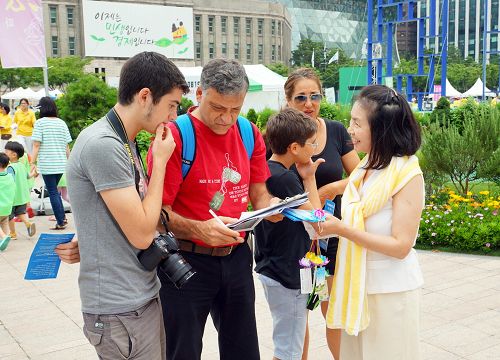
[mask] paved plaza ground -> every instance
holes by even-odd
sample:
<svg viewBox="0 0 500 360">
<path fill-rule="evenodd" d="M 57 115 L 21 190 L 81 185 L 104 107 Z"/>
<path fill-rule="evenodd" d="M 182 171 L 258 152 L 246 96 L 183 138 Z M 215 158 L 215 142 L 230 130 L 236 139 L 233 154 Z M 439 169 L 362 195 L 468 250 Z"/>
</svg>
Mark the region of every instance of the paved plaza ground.
<svg viewBox="0 0 500 360">
<path fill-rule="evenodd" d="M 418 251 L 425 278 L 423 291 L 421 340 L 423 359 L 436 360 L 468 359 L 475 360 L 500 359 L 500 258 Z M 0 359 L 11 360 L 32 359 L 43 360 L 98 359 L 82 332 L 82 321 L 77 281 L 79 266 L 62 264 L 57 280 L 27 281 L 23 279 L 29 257 L 37 237 L 29 239 L 19 223 L 18 240 L 12 241 L 7 250 L 0 255 Z M 271 359 L 273 352 L 272 337 L 272 321 L 260 283 L 256 281 L 256 308 L 260 347 L 262 359 Z M 331 359 L 324 336 L 324 324 L 319 308 L 310 314 L 310 326 L 311 334 L 310 359 Z M 212 322 L 208 320 L 204 338 L 204 349 L 202 358 L 208 360 L 218 359 L 217 337 Z M 39 232 L 46 232 L 53 223 L 48 221 L 48 216 L 35 217 Z M 68 232 L 74 231 L 72 218 L 70 214 Z"/>
</svg>

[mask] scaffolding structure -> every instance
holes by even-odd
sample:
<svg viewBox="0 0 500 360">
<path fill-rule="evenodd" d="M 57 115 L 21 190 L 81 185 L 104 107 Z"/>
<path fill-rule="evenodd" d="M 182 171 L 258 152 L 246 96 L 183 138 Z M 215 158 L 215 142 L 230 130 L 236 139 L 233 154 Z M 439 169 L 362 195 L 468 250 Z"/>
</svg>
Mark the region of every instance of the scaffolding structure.
<svg viewBox="0 0 500 360">
<path fill-rule="evenodd" d="M 441 95 L 445 96 L 446 90 L 448 43 L 448 0 L 441 0 L 441 32 L 436 32 L 436 25 L 439 14 L 436 8 L 436 0 L 429 0 L 430 9 L 429 15 L 415 16 L 415 10 L 421 1 L 409 0 L 368 0 L 368 20 L 367 65 L 368 70 L 367 79 L 368 84 L 383 84 L 385 69 L 385 78 L 393 79 L 393 49 L 395 40 L 393 34 L 394 29 L 397 24 L 412 22 L 417 22 L 417 74 L 396 74 L 396 89 L 402 93 L 404 79 L 406 79 L 405 93 L 408 101 L 416 97 L 418 104 L 418 109 L 422 110 L 424 102 L 428 95 L 434 92 L 435 69 L 437 61 L 441 60 Z M 428 77 L 427 85 L 423 91 L 413 91 L 413 81 L 414 77 Z M 427 37 L 439 45 L 432 50 L 425 47 Z M 385 12 L 390 8 L 391 18 L 386 17 Z M 425 71 L 425 64 L 428 58 L 429 70 Z M 405 15 L 404 6 L 407 10 Z M 373 17 L 376 11 L 376 18 Z M 429 28 L 427 33 L 427 25 Z M 372 51 L 375 49 L 380 51 Z"/>
</svg>

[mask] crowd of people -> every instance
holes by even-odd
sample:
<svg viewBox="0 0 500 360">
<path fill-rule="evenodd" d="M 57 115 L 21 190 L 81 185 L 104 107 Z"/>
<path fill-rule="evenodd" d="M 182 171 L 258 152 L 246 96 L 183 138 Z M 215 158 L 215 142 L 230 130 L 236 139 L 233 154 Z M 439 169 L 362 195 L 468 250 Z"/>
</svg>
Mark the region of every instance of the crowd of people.
<svg viewBox="0 0 500 360">
<path fill-rule="evenodd" d="M 24 182 L 39 170 L 47 186 L 57 222 L 55 229 L 64 229 L 66 221 L 58 199 L 57 184 L 65 170 L 78 239 L 58 246 L 55 251 L 67 263 L 80 263 L 79 283 L 85 335 L 101 359 L 201 359 L 204 329 L 209 313 L 217 330 L 220 359 L 260 359 L 255 312 L 254 264 L 273 318 L 274 359 L 308 359 L 309 330 L 307 326 L 309 294 L 303 292 L 299 262 L 319 235 L 322 256 L 330 261 L 325 267 L 328 296 L 321 303 L 328 347 L 334 359 L 419 359 L 419 301 L 422 276 L 414 246 L 424 201 L 423 178 L 415 154 L 420 145 L 420 130 L 406 99 L 394 90 L 378 84 L 365 87 L 354 102 L 348 129 L 335 120 L 319 117 L 322 95 L 321 82 L 312 69 L 296 69 L 285 82 L 286 106 L 269 120 L 265 135 L 239 114 L 250 85 L 243 66 L 234 60 L 213 59 L 204 66 L 196 96 L 198 104 L 177 119 L 180 98 L 190 90 L 180 70 L 166 56 L 145 51 L 127 60 L 121 71 L 117 104 L 103 117 L 78 135 L 70 155 L 68 144 L 72 140 L 53 103 L 48 101 L 30 133 L 27 118 L 22 143 L 7 142 L 7 155 L 0 154 L 0 184 L 13 194 L 21 185 L 8 169 L 22 168 L 16 161 L 32 142 L 31 161 L 15 174 Z M 313 224 L 313 236 L 303 223 L 278 215 L 266 218 L 254 230 L 254 248 L 250 247 L 248 234 L 228 228 L 250 206 L 258 210 L 307 191 L 309 200 L 299 208 L 312 214 L 333 201 L 334 211 Z M 147 156 L 147 164 L 143 164 L 134 138 L 143 129 L 155 135 Z M 13 201 L 0 194 L 0 224 L 13 215 L 23 220 L 21 203 L 9 211 L 5 204 Z M 165 233 L 176 237 L 175 246 L 169 245 Z"/>
<path fill-rule="evenodd" d="M 0 164 L 2 184 L 0 200 L 1 204 L 0 217 L 0 251 L 6 250 L 11 240 L 17 240 L 17 235 L 15 222 L 22 222 L 25 226 L 29 237 L 35 236 L 37 224 L 29 219 L 34 216 L 33 210 L 30 205 L 32 188 L 36 177 L 41 173 L 44 183 L 44 187 L 48 191 L 52 208 L 57 222 L 53 230 L 64 230 L 67 223 L 60 193 L 57 188 L 59 182 L 65 171 L 66 161 L 69 156 L 69 144 L 72 140 L 66 123 L 57 117 L 57 108 L 54 100 L 49 97 L 42 97 L 39 103 L 39 119 L 37 120 L 34 112 L 29 107 L 29 100 L 22 98 L 12 119 L 10 115 L 10 106 L 0 103 L 0 128 L 1 134 L 0 155 L 3 160 Z M 40 199 L 43 201 L 43 192 Z"/>
</svg>

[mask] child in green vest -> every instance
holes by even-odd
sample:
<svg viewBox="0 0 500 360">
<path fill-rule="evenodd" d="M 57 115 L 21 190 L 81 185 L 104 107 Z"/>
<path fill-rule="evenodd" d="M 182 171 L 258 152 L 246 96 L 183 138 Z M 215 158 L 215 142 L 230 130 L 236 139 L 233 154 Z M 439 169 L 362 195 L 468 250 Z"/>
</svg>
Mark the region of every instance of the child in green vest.
<svg viewBox="0 0 500 360">
<path fill-rule="evenodd" d="M 15 185 L 14 178 L 6 171 L 9 163 L 9 158 L 4 152 L 0 152 L 0 225 L 0 251 L 4 251 L 7 247 L 11 239 L 10 235 L 7 235 L 9 228 L 9 217 L 12 211 L 15 193 Z"/>
<path fill-rule="evenodd" d="M 18 217 L 25 224 L 29 236 L 32 237 L 36 232 L 36 228 L 34 223 L 30 222 L 26 213 L 27 205 L 30 201 L 29 179 L 35 175 L 35 170 L 34 168 L 28 171 L 24 164 L 18 160 L 24 155 L 24 148 L 19 142 L 9 141 L 5 146 L 5 152 L 10 160 L 10 164 L 6 170 L 14 175 L 15 185 L 16 188 L 12 211 L 9 217 L 10 236 L 12 240 L 17 239 L 15 228 L 14 217 Z"/>
</svg>

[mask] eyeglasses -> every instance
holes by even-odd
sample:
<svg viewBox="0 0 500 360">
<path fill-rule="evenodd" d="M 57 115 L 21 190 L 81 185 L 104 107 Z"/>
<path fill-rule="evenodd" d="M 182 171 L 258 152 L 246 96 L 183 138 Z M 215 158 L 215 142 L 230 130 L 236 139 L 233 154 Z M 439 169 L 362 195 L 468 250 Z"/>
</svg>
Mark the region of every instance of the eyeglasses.
<svg viewBox="0 0 500 360">
<path fill-rule="evenodd" d="M 321 101 L 323 97 L 322 94 L 317 93 L 315 94 L 310 94 L 309 96 L 305 95 L 298 95 L 294 97 L 294 101 L 301 104 L 306 102 L 308 98 L 309 98 L 311 102 L 316 103 L 322 102 Z"/>
<path fill-rule="evenodd" d="M 316 142 L 313 143 L 309 142 L 305 142 L 305 144 L 309 145 L 315 149 L 320 145 Z"/>
</svg>

